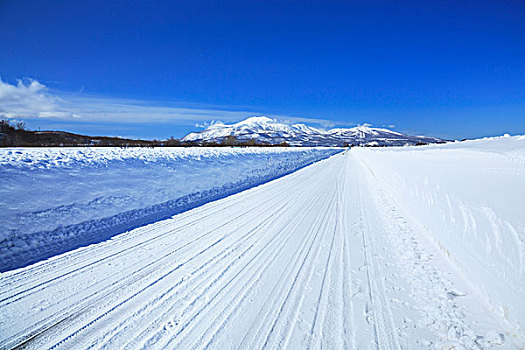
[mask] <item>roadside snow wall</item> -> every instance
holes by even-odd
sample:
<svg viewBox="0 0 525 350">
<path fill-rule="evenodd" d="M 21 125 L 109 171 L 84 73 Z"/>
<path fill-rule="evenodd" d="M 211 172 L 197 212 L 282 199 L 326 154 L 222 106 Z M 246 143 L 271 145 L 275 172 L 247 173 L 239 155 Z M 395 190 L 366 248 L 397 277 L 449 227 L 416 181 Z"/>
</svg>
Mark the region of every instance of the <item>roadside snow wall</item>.
<svg viewBox="0 0 525 350">
<path fill-rule="evenodd" d="M 393 195 L 421 226 L 422 230 L 444 253 L 485 301 L 488 307 L 502 316 L 518 332 L 523 333 L 525 326 L 525 136 L 494 138 L 419 147 L 406 147 L 374 149 L 352 149 L 370 171 Z"/>
<path fill-rule="evenodd" d="M 21 267 L 79 247 L 102 241 L 133 228 L 160 220 L 181 212 L 282 176 L 341 151 L 337 148 L 273 148 L 60 148 L 38 149 L 0 149 L 0 272 Z"/>
</svg>

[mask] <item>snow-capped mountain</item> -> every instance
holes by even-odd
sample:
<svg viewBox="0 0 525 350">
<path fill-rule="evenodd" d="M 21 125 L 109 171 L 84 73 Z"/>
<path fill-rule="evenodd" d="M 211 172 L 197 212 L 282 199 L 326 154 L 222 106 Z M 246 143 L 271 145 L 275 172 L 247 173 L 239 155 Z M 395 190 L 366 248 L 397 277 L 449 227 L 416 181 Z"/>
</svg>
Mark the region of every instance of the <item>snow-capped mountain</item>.
<svg viewBox="0 0 525 350">
<path fill-rule="evenodd" d="M 445 141 L 441 139 L 421 136 L 410 136 L 386 129 L 370 127 L 366 125 L 357 126 L 352 128 L 339 128 L 324 130 L 308 126 L 304 124 L 295 124 L 289 125 L 267 117 L 252 117 L 237 123 L 229 125 L 223 124 L 215 124 L 200 132 L 193 132 L 181 139 L 185 142 L 221 142 L 226 136 L 233 136 L 240 141 L 245 141 L 253 139 L 258 142 L 272 144 L 277 144 L 285 142 L 293 146 L 343 146 L 344 144 L 378 146 L 391 146 L 414 145 L 424 143 L 440 143 Z"/>
</svg>

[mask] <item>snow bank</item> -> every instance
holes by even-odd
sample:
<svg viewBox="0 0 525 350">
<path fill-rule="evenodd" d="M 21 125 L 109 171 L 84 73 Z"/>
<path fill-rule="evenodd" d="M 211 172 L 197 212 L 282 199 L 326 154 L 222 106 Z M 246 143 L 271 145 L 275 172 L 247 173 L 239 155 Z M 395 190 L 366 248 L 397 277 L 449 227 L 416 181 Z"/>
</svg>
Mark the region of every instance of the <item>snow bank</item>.
<svg viewBox="0 0 525 350">
<path fill-rule="evenodd" d="M 501 315 L 517 331 L 525 325 L 525 136 L 501 137 L 420 147 L 369 149 L 355 149 L 356 154 L 370 170 L 374 177 L 384 183 L 421 225 L 422 229 L 441 249 L 459 269 L 491 309 Z"/>
<path fill-rule="evenodd" d="M 334 154 L 342 150 L 333 148 L 116 148 L 55 148 L 51 149 L 0 149 L 0 242 L 0 272 L 23 266 L 75 248 L 107 239 L 118 233 L 165 218 L 188 209 L 279 177 Z"/>
</svg>

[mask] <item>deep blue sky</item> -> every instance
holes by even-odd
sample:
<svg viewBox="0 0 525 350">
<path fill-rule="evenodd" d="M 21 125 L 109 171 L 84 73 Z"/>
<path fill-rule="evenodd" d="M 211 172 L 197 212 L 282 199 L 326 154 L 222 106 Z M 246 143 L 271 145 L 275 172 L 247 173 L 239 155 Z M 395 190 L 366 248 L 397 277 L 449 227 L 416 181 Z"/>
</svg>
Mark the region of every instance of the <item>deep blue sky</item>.
<svg viewBox="0 0 525 350">
<path fill-rule="evenodd" d="M 66 99 L 71 95 L 78 101 L 85 97 L 112 99 L 140 100 L 149 105 L 247 111 L 256 113 L 328 120 L 339 126 L 370 123 L 376 126 L 393 125 L 400 131 L 457 138 L 525 132 L 525 2 L 521 0 L 433 1 L 296 1 L 292 2 L 270 1 L 50 1 L 2 0 L 0 4 L 0 76 L 4 82 L 14 85 L 19 77 L 35 79 L 49 88 L 48 93 Z M 129 124 L 124 118 L 92 122 L 87 116 L 70 120 L 49 118 L 27 119 L 30 126 L 67 128 L 97 134 L 127 134 L 145 137 L 180 136 L 195 127 L 196 120 L 159 120 L 153 115 L 150 121 Z"/>
</svg>

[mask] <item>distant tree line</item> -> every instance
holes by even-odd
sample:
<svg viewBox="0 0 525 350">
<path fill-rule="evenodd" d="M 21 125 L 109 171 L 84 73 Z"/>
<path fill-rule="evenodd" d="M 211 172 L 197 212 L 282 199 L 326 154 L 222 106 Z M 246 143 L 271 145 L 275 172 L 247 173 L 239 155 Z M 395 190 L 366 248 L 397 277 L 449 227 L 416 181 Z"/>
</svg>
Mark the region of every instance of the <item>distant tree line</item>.
<svg viewBox="0 0 525 350">
<path fill-rule="evenodd" d="M 89 136 L 60 131 L 38 131 L 28 130 L 23 122 L 12 122 L 6 119 L 0 120 L 0 147 L 98 147 L 290 147 L 288 143 L 284 142 L 273 144 L 257 141 L 254 139 L 249 139 L 241 140 L 232 135 L 224 137 L 222 140 L 212 141 L 182 141 L 173 137 L 166 140 L 139 140 L 115 137 Z M 355 146 L 366 147 L 387 147 L 388 145 L 354 143 L 344 142 L 337 146 L 346 148 Z M 419 146 L 429 144 L 420 140 L 414 145 Z"/>
<path fill-rule="evenodd" d="M 214 147 L 288 147 L 290 146 L 287 142 L 282 142 L 277 144 L 273 144 L 256 141 L 255 139 L 241 140 L 237 139 L 234 135 L 230 135 L 223 138 L 220 142 L 216 141 L 195 141 L 185 142 L 181 144 L 188 146 Z"/>
<path fill-rule="evenodd" d="M 89 136 L 60 131 L 36 131 L 28 130 L 23 122 L 12 122 L 6 119 L 0 120 L 0 147 L 88 147 L 92 146 L 103 147 L 266 147 L 270 146 L 283 147 L 290 146 L 285 142 L 274 144 L 270 144 L 256 141 L 252 139 L 248 140 L 239 140 L 234 136 L 227 136 L 219 142 L 187 141 L 183 141 L 171 137 L 167 140 L 138 140 L 114 137 Z"/>
</svg>

